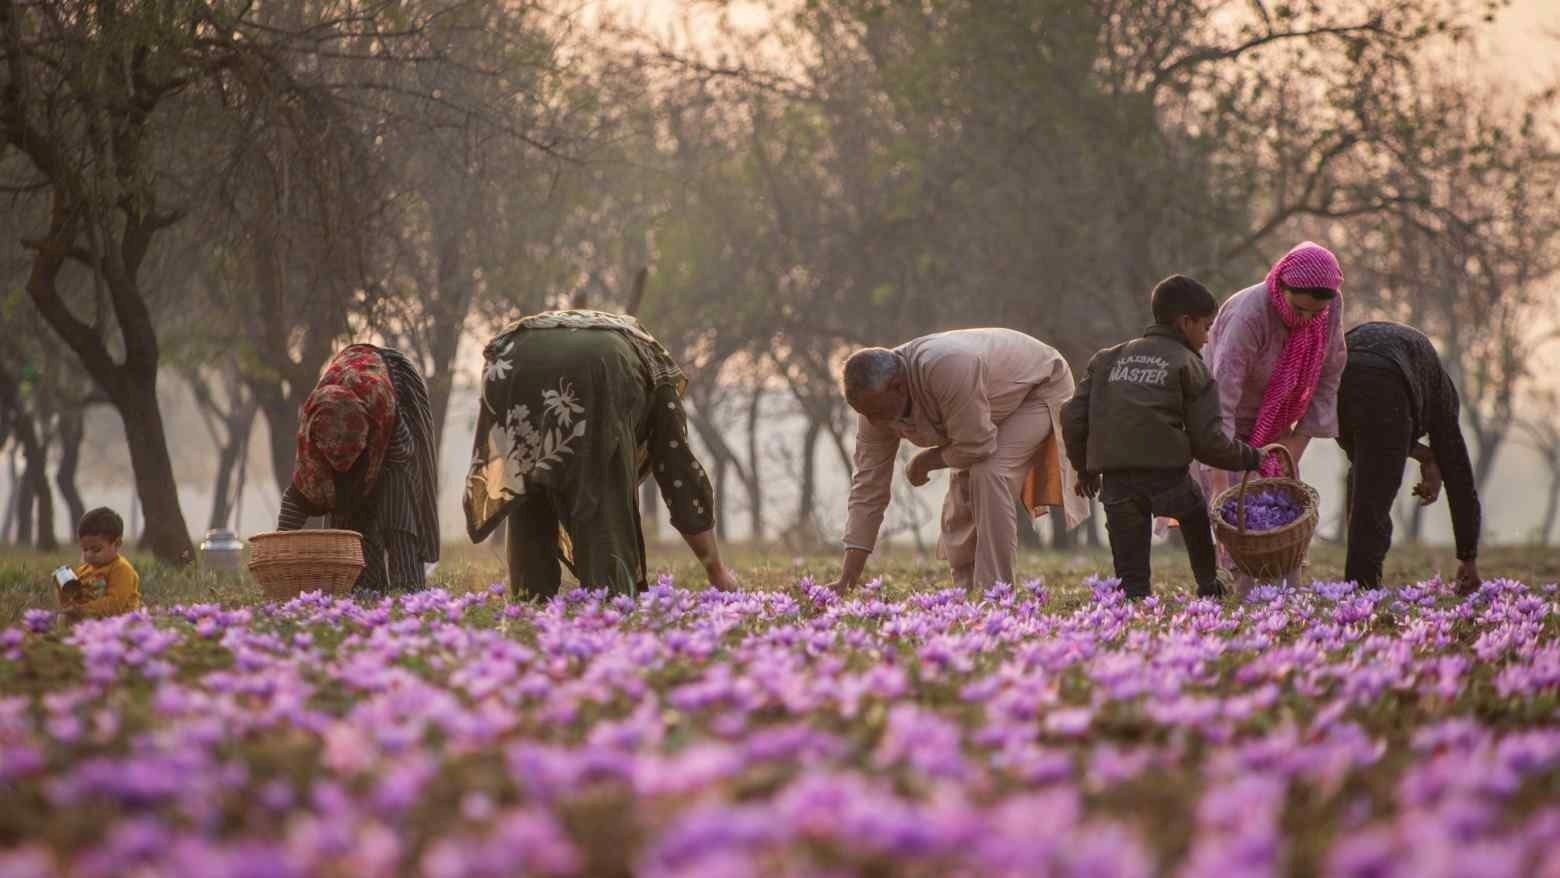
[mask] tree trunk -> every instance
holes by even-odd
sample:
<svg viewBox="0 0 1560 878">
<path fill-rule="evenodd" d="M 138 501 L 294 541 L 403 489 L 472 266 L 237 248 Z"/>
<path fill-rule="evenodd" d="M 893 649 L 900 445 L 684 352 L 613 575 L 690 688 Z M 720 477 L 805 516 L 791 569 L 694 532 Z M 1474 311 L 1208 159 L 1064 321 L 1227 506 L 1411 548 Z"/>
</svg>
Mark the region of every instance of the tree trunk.
<svg viewBox="0 0 1560 878">
<path fill-rule="evenodd" d="M 18 465 L 18 457 L 20 453 L 20 444 L 13 444 L 7 458 L 10 493 L 5 509 L 5 516 L 0 528 L 0 542 L 19 542 L 19 539 L 13 540 L 13 528 L 17 520 L 17 511 L 22 500 L 23 486 Z"/>
<path fill-rule="evenodd" d="M 717 535 L 724 540 L 727 533 L 727 484 L 728 470 L 735 470 L 738 480 L 747 483 L 748 479 L 739 459 L 726 442 L 713 420 L 704 416 L 702 406 L 693 406 L 688 414 L 689 421 L 713 460 L 715 468 L 715 479 Z"/>
<path fill-rule="evenodd" d="M 39 466 L 37 473 L 37 483 L 34 487 L 33 494 L 36 505 L 37 522 L 35 547 L 42 551 L 51 552 L 57 550 L 60 545 L 56 534 L 53 492 L 48 480 L 45 454 L 45 463 Z"/>
<path fill-rule="evenodd" d="M 724 457 L 717 455 L 714 460 L 715 476 L 714 482 L 715 504 L 715 528 L 717 538 L 723 541 L 727 538 L 726 497 L 728 462 Z"/>
<path fill-rule="evenodd" d="M 231 487 L 237 462 L 237 452 L 236 443 L 229 441 L 220 449 L 217 464 L 217 476 L 213 489 L 211 508 L 208 518 L 207 530 L 224 529 L 229 524 L 231 513 Z"/>
<path fill-rule="evenodd" d="M 803 439 L 801 468 L 798 501 L 794 530 L 801 545 L 813 545 L 817 540 L 816 518 L 814 512 L 817 476 L 816 457 L 816 446 L 823 430 L 821 422 L 816 419 L 811 419 Z"/>
<path fill-rule="evenodd" d="M 464 235 L 452 231 L 440 248 L 437 283 L 438 300 L 434 306 L 435 316 L 430 332 L 431 374 L 424 376 L 428 382 L 436 448 L 442 447 L 444 430 L 453 389 L 455 364 L 461 339 L 474 295 L 475 289 L 469 272 L 462 270 L 461 245 Z"/>
<path fill-rule="evenodd" d="M 1342 487 L 1343 505 L 1338 543 L 1346 545 L 1348 541 L 1352 518 L 1352 506 L 1354 485 L 1352 467 L 1345 467 Z"/>
<path fill-rule="evenodd" d="M 14 494 L 13 513 L 15 517 L 15 545 L 22 547 L 31 547 L 33 540 L 35 519 L 33 513 L 34 504 L 35 484 L 29 473 L 30 463 L 26 463 L 24 453 L 24 466 Z"/>
<path fill-rule="evenodd" d="M 83 207 L 68 201 L 66 193 L 56 187 L 48 242 L 35 247 L 27 287 L 28 295 L 50 326 L 74 351 L 97 386 L 107 394 L 124 423 L 137 493 L 147 514 L 146 545 L 160 561 L 183 564 L 193 560 L 193 549 L 178 498 L 177 487 L 156 391 L 160 355 L 155 327 L 136 276 L 155 226 L 148 217 L 126 213 L 114 260 L 105 260 L 95 275 L 109 290 L 124 347 L 123 362 L 115 361 L 98 329 L 75 316 L 60 297 L 56 284 L 68 248 L 77 242 L 75 211 Z"/>
<path fill-rule="evenodd" d="M 249 446 L 253 431 L 245 434 L 240 453 L 234 493 L 233 529 L 240 534 L 244 533 L 243 522 L 243 512 L 245 492 L 247 484 L 247 472 L 250 453 Z"/>
<path fill-rule="evenodd" d="M 252 256 L 257 306 L 254 316 L 259 329 L 253 334 L 264 369 L 243 376 L 268 426 L 273 478 L 279 494 L 289 486 L 293 474 L 299 411 L 335 351 L 336 340 L 347 331 L 348 301 L 330 289 L 309 295 L 289 295 L 289 280 L 281 269 L 286 255 L 278 231 L 283 220 L 276 214 L 277 205 L 267 201 L 261 220 L 252 225 Z"/>
<path fill-rule="evenodd" d="M 273 476 L 278 492 L 284 492 L 290 483 L 293 475 L 297 428 L 297 407 L 278 389 L 262 395 L 251 385 L 256 394 L 260 410 L 264 417 L 268 428 L 270 458 Z"/>
<path fill-rule="evenodd" d="M 19 541 L 33 543 L 36 548 L 45 551 L 54 551 L 59 545 L 54 527 L 53 498 L 48 479 L 47 460 L 47 445 L 40 440 L 33 416 L 29 413 L 24 413 L 17 418 L 16 433 L 24 451 L 25 467 L 22 477 L 27 486 L 23 503 L 19 510 L 20 522 L 27 532 Z"/>
<path fill-rule="evenodd" d="M 1560 516 L 1560 457 L 1551 457 L 1548 462 L 1550 473 L 1550 481 L 1548 495 L 1541 527 L 1538 536 L 1539 544 L 1546 547 L 1550 545 L 1553 531 L 1557 520 Z"/>
<path fill-rule="evenodd" d="M 1052 525 L 1052 548 L 1059 551 L 1076 549 L 1078 542 L 1076 531 L 1069 531 L 1065 525 L 1065 510 L 1059 507 L 1052 507 L 1048 515 Z"/>
<path fill-rule="evenodd" d="M 85 514 L 86 508 L 77 483 L 77 477 L 81 448 L 84 438 L 84 421 L 85 407 L 69 407 L 60 415 L 58 431 L 61 447 L 61 456 L 56 472 L 56 484 L 69 510 L 69 519 L 73 527 Z"/>
<path fill-rule="evenodd" d="M 118 405 L 127 436 L 136 488 L 144 518 L 144 527 L 140 544 L 151 551 L 158 560 L 185 565 L 193 561 L 193 547 L 181 507 L 163 420 L 157 402 L 155 380 L 143 383 L 127 382 L 124 390 L 125 400 Z"/>
<path fill-rule="evenodd" d="M 662 537 L 658 510 L 659 502 L 659 496 L 658 485 L 654 478 L 646 478 L 640 487 L 640 510 L 642 526 L 647 543 L 658 542 Z"/>
<path fill-rule="evenodd" d="M 211 513 L 208 519 L 208 529 L 226 528 L 230 524 L 234 500 L 233 484 L 237 467 L 247 450 L 249 433 L 252 429 L 257 408 L 252 399 L 239 404 L 237 408 L 229 417 L 225 426 L 226 436 L 219 450 L 217 466 L 217 477 L 213 492 Z"/>
<path fill-rule="evenodd" d="M 1423 541 L 1423 533 L 1425 517 L 1424 513 L 1425 507 L 1418 502 L 1412 502 L 1407 515 L 1407 525 L 1405 529 L 1405 541 L 1411 545 L 1420 545 Z"/>
<path fill-rule="evenodd" d="M 845 446 L 844 438 L 840 431 L 834 428 L 833 423 L 825 422 L 825 429 L 829 436 L 847 480 L 854 474 L 854 461 L 851 453 Z"/>
<path fill-rule="evenodd" d="M 749 499 L 749 506 L 751 539 L 756 545 L 764 542 L 764 511 L 759 436 L 762 396 L 761 382 L 756 382 L 750 402 L 747 421 L 748 470 L 745 484 Z"/>
<path fill-rule="evenodd" d="M 641 489 L 641 515 L 644 531 L 648 542 L 659 541 L 662 535 L 658 510 L 659 500 L 658 485 L 653 478 L 646 478 Z M 642 267 L 636 274 L 633 291 L 624 311 L 631 316 L 636 316 L 642 304 L 648 276 L 648 267 Z"/>
<path fill-rule="evenodd" d="M 1029 511 L 1020 499 L 1015 499 L 1017 538 L 1019 546 L 1028 549 L 1041 549 L 1042 545 L 1039 534 L 1035 527 Z"/>
<path fill-rule="evenodd" d="M 452 351 L 442 367 L 437 368 L 433 376 L 427 379 L 429 387 L 431 416 L 433 424 L 434 456 L 437 462 L 443 444 L 444 436 L 453 390 L 454 368 L 454 355 Z"/>
<path fill-rule="evenodd" d="M 1493 429 L 1475 430 L 1477 438 L 1477 457 L 1474 462 L 1474 473 L 1477 489 L 1483 495 L 1487 490 L 1487 484 L 1495 465 L 1497 456 L 1507 437 L 1506 431 Z"/>
<path fill-rule="evenodd" d="M 1352 500 L 1352 482 L 1351 478 L 1352 466 L 1346 460 L 1340 478 L 1340 495 L 1343 499 L 1338 518 L 1338 527 L 1333 541 L 1341 545 L 1347 542 Z"/>
<path fill-rule="evenodd" d="M 21 405 L 21 391 L 19 379 L 0 362 L 0 447 L 14 438 L 18 440 L 11 443 L 8 459 L 10 495 L 6 504 L 3 523 L 0 527 L 0 542 L 12 541 L 13 526 L 25 520 L 26 524 L 16 528 L 15 543 L 20 544 L 30 541 L 31 521 L 30 515 L 23 512 L 24 508 L 31 511 L 29 482 L 21 476 L 17 460 L 24 450 L 19 434 L 20 421 L 27 416 Z M 24 527 L 29 534 L 25 542 L 20 533 Z"/>
</svg>

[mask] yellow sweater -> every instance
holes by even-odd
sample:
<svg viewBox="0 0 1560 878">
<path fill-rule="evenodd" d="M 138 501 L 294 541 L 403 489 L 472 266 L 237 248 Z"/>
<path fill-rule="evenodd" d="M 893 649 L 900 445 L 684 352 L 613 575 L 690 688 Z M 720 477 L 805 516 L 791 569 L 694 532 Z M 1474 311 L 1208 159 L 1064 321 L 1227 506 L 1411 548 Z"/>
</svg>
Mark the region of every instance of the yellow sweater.
<svg viewBox="0 0 1560 878">
<path fill-rule="evenodd" d="M 100 567 L 84 564 L 75 567 L 74 572 L 84 588 L 84 597 L 65 603 L 65 609 L 79 614 L 95 616 L 106 616 L 135 611 L 140 607 L 139 575 L 123 555 L 117 555 L 114 561 Z"/>
</svg>

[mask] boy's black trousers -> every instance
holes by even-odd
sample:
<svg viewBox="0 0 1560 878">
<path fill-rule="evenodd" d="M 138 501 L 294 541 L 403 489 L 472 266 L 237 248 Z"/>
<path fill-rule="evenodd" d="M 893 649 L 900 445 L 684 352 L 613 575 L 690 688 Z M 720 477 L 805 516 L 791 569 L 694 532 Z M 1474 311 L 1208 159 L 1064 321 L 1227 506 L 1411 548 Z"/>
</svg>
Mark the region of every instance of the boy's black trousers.
<svg viewBox="0 0 1560 878">
<path fill-rule="evenodd" d="M 1218 596 L 1223 592 L 1217 578 L 1217 562 L 1206 498 L 1200 486 L 1193 480 L 1187 467 L 1166 469 L 1115 470 L 1104 473 L 1101 494 L 1116 574 L 1129 598 L 1140 598 L 1150 595 L 1150 559 L 1153 519 L 1158 516 L 1176 519 L 1179 523 L 1200 596 Z"/>
</svg>

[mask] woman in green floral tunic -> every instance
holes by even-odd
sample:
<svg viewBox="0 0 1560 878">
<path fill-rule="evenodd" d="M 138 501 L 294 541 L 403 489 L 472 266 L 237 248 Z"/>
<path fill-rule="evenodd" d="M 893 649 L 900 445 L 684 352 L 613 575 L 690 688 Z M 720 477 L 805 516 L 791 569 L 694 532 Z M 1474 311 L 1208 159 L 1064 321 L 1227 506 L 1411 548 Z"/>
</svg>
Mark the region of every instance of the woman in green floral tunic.
<svg viewBox="0 0 1560 878">
<path fill-rule="evenodd" d="M 735 588 L 734 578 L 721 561 L 713 531 L 713 494 L 708 478 L 690 451 L 681 396 L 687 380 L 662 346 L 629 316 L 581 310 L 539 313 L 511 324 L 486 347 L 481 410 L 478 417 L 474 454 L 464 500 L 469 535 L 475 543 L 485 539 L 506 519 L 511 591 L 546 597 L 557 593 L 565 563 L 584 586 L 630 592 L 647 584 L 637 485 L 653 473 L 670 510 L 671 521 L 703 564 L 713 587 Z"/>
</svg>

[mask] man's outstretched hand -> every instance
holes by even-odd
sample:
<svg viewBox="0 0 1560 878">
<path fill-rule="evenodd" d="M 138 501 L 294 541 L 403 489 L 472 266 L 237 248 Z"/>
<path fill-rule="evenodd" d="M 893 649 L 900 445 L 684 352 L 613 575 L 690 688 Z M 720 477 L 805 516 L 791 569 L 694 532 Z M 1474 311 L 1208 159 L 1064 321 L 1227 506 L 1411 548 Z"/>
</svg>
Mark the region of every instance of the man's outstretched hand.
<svg viewBox="0 0 1560 878">
<path fill-rule="evenodd" d="M 942 458 L 941 449 L 935 448 L 922 451 L 915 455 L 908 464 L 906 470 L 906 477 L 912 486 L 921 487 L 928 483 L 931 471 L 947 467 Z"/>
<path fill-rule="evenodd" d="M 713 528 L 702 532 L 683 535 L 684 540 L 704 567 L 711 586 L 720 591 L 731 591 L 740 589 L 740 583 L 720 558 L 717 541 Z"/>
<path fill-rule="evenodd" d="M 1420 504 L 1427 506 L 1433 504 L 1439 497 L 1442 487 L 1442 477 L 1436 463 L 1432 461 L 1427 461 L 1421 464 L 1421 481 L 1413 488 L 1413 496 L 1419 499 Z"/>
<path fill-rule="evenodd" d="M 705 571 L 712 588 L 721 591 L 739 591 L 742 587 L 740 582 L 724 563 L 718 563 L 716 567 Z"/>
<path fill-rule="evenodd" d="M 865 566 L 869 553 L 863 549 L 853 548 L 848 548 L 845 553 L 840 576 L 835 580 L 827 584 L 827 587 L 839 594 L 843 594 L 853 588 L 859 580 Z"/>
</svg>

